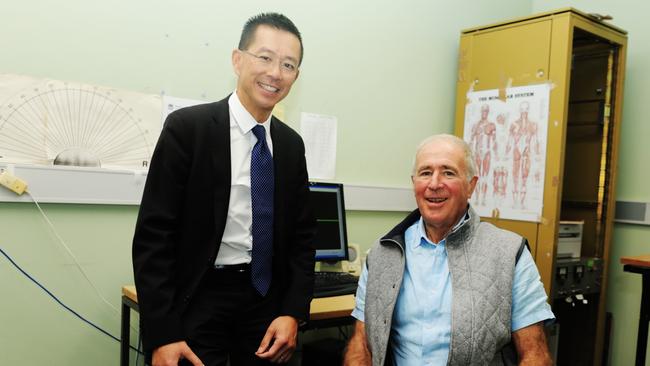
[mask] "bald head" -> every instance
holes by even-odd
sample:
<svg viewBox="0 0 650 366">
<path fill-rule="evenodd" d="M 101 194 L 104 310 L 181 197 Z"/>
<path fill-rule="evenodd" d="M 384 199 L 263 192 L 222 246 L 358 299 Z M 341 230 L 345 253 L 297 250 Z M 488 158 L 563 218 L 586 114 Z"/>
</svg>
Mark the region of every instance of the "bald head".
<svg viewBox="0 0 650 366">
<path fill-rule="evenodd" d="M 412 175 L 415 174 L 418 156 L 423 149 L 430 145 L 438 143 L 447 143 L 454 146 L 463 152 L 465 171 L 465 175 L 469 181 L 476 175 L 477 170 L 473 159 L 472 158 L 472 151 L 469 145 L 463 140 L 454 135 L 446 134 L 438 134 L 427 137 L 419 144 L 415 155 L 415 159 L 412 170 Z"/>
<path fill-rule="evenodd" d="M 424 140 L 418 148 L 412 181 L 414 194 L 418 208 L 426 229 L 427 237 L 435 243 L 443 239 L 459 221 L 467 210 L 469 200 L 476 186 L 477 180 L 469 146 L 462 140 L 452 135 L 435 135 Z"/>
</svg>

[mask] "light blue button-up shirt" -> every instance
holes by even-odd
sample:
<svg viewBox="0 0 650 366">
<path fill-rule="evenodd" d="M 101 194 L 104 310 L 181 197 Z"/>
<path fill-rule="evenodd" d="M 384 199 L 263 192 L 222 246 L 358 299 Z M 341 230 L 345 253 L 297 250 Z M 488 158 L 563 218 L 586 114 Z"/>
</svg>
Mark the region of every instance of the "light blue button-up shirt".
<svg viewBox="0 0 650 366">
<path fill-rule="evenodd" d="M 444 238 L 440 243 L 433 243 L 427 238 L 422 218 L 406 230 L 405 235 L 406 266 L 402 283 L 393 315 L 390 343 L 395 365 L 446 365 L 450 345 L 452 288 Z M 526 249 L 522 253 L 516 265 L 513 283 L 511 328 L 513 332 L 534 323 L 555 318 L 546 299 L 546 294 L 530 252 Z M 365 296 L 368 267 L 364 266 L 359 282 L 356 297 L 356 304 L 352 316 L 359 320 L 364 321 Z M 467 214 L 452 231 L 456 230 L 468 221 L 469 217 Z"/>
</svg>

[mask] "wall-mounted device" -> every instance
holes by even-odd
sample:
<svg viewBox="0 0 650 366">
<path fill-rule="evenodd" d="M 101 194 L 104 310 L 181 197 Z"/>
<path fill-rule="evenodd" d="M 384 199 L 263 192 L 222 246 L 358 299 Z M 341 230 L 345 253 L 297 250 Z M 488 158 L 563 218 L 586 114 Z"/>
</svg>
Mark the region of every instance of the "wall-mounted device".
<svg viewBox="0 0 650 366">
<path fill-rule="evenodd" d="M 646 225 L 650 225 L 650 202 L 617 201 L 615 211 L 615 221 L 622 223 Z"/>
</svg>

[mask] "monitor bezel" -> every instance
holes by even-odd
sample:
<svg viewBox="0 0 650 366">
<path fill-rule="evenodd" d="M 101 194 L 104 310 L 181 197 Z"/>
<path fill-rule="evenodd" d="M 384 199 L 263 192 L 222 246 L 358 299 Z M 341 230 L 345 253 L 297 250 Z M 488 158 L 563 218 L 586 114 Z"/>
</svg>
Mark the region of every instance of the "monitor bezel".
<svg viewBox="0 0 650 366">
<path fill-rule="evenodd" d="M 319 255 L 319 249 L 315 250 L 315 260 L 319 262 L 336 262 L 350 259 L 349 258 L 349 244 L 347 234 L 347 223 L 344 192 L 344 185 L 341 183 L 324 182 L 310 181 L 309 184 L 310 193 L 313 186 L 314 187 L 321 187 L 329 189 L 336 189 L 337 193 L 337 206 L 340 224 L 339 228 L 342 229 L 342 236 L 343 256 L 331 254 L 326 254 L 322 253 Z"/>
</svg>

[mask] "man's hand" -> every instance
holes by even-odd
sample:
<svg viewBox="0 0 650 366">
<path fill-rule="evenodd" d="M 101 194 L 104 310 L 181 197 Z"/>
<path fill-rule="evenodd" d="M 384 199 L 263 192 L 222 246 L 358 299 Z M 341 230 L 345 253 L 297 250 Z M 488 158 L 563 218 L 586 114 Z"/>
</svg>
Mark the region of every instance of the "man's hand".
<svg viewBox="0 0 650 366">
<path fill-rule="evenodd" d="M 296 342 L 298 326 L 297 320 L 290 316 L 281 316 L 273 320 L 269 326 L 256 353 L 257 356 L 263 359 L 269 360 L 274 363 L 285 363 L 289 361 L 296 347 Z"/>
<path fill-rule="evenodd" d="M 185 341 L 178 341 L 180 342 L 171 343 L 158 348 L 153 351 L 152 360 L 152 366 L 177 366 L 180 359 L 184 358 L 191 362 L 195 366 L 204 366 L 200 359 L 194 354 Z"/>
<path fill-rule="evenodd" d="M 354 333 L 349 342 L 345 351 L 343 364 L 346 366 L 355 366 L 366 365 L 370 366 L 372 361 L 370 352 L 368 348 L 364 322 L 357 320 L 355 324 L 355 328 Z"/>
</svg>

